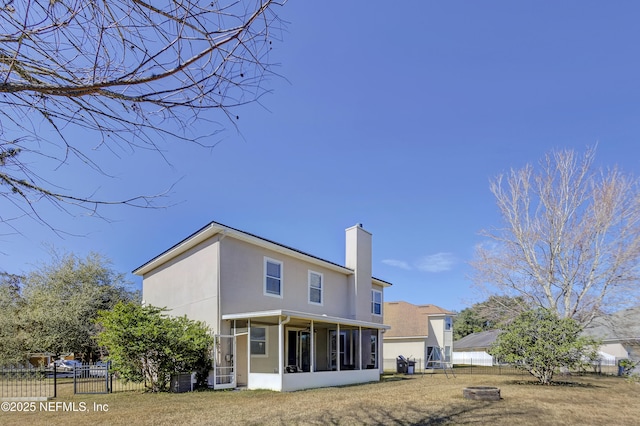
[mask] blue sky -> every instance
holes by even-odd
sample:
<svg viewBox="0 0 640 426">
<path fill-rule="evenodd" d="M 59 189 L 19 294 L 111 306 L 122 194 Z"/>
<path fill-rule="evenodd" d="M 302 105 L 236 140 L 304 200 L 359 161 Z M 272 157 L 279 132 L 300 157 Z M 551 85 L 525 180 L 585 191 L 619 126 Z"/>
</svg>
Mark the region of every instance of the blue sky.
<svg viewBox="0 0 640 426">
<path fill-rule="evenodd" d="M 83 236 L 62 238 L 28 219 L 19 223 L 23 235 L 0 236 L 0 269 L 19 274 L 48 259 L 47 244 L 82 255 L 93 249 L 111 258 L 118 271 L 128 272 L 212 220 L 268 238 L 338 263 L 344 263 L 344 229 L 360 222 L 373 234 L 373 275 L 395 284 L 385 292 L 386 301 L 403 300 L 418 304 L 430 303 L 457 311 L 482 298 L 471 287 L 469 262 L 480 239 L 478 230 L 501 225 L 488 180 L 510 168 L 536 162 L 552 148 L 571 148 L 580 151 L 597 143 L 597 163 L 605 167 L 618 165 L 627 172 L 640 175 L 640 26 L 636 25 L 640 10 L 638 2 L 544 1 L 488 1 L 407 2 L 331 1 L 315 2 L 289 1 L 279 14 L 288 23 L 281 41 L 274 43 L 271 59 L 282 78 L 272 77 L 265 83 L 271 91 L 259 103 L 238 109 L 238 131 L 219 116 L 227 130 L 210 142 L 221 142 L 212 150 L 163 141 L 167 164 L 156 154 L 146 152 L 124 153 L 118 158 L 99 152 L 111 179 L 74 166 L 42 171 L 72 190 L 108 197 L 160 192 L 175 183 L 165 209 L 145 210 L 117 207 L 101 211 L 111 222 L 87 217 L 72 217 L 42 208 L 56 226 Z"/>
</svg>

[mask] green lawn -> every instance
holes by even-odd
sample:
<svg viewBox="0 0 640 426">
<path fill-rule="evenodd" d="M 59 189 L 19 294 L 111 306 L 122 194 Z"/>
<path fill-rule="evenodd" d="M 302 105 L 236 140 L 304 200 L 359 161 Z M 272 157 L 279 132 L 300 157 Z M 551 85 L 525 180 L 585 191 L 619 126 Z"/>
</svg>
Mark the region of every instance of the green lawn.
<svg viewBox="0 0 640 426">
<path fill-rule="evenodd" d="M 318 389 L 288 393 L 264 391 L 207 391 L 184 394 L 148 394 L 136 392 L 122 392 L 105 395 L 72 395 L 69 389 L 60 391 L 60 397 L 46 407 L 53 410 L 45 413 L 39 406 L 35 413 L 0 412 L 0 424 L 33 425 L 56 424 L 91 425 L 107 424 L 150 425 L 206 425 L 210 424 L 239 425 L 357 425 L 484 424 L 499 425 L 610 425 L 637 424 L 640 418 L 640 386 L 616 377 L 599 376 L 563 377 L 556 379 L 564 383 L 550 386 L 540 386 L 523 376 L 498 376 L 460 375 L 456 378 L 446 378 L 443 374 L 384 378 L 383 382 L 347 387 Z M 494 402 L 464 400 L 462 393 L 464 386 L 498 386 L 501 390 L 502 400 Z M 84 411 L 69 412 L 63 410 L 84 408 Z"/>
</svg>

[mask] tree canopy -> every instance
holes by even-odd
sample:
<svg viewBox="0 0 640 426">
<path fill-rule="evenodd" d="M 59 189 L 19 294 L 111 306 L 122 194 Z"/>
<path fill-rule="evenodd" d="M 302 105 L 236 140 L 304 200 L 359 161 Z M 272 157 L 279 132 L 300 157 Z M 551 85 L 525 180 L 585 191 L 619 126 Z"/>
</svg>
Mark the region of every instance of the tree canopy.
<svg viewBox="0 0 640 426">
<path fill-rule="evenodd" d="M 0 276 L 0 366 L 23 363 L 25 356 L 26 337 L 20 315 L 23 305 L 20 294 L 21 277 L 14 275 L 3 273 Z"/>
<path fill-rule="evenodd" d="M 638 298 L 637 284 L 640 280 L 640 270 L 637 266 L 640 261 L 640 193 L 638 180 L 616 168 L 599 169 L 594 166 L 595 149 L 588 149 L 582 157 L 570 150 L 557 150 L 547 154 L 537 169 L 530 165 L 498 177 L 491 182 L 491 191 L 495 196 L 505 226 L 481 232 L 489 241 L 478 246 L 473 264 L 476 270 L 475 281 L 484 287 L 504 295 L 521 297 L 528 305 L 547 308 L 563 317 L 575 319 L 581 326 L 587 326 L 598 314 L 636 305 Z"/>
<path fill-rule="evenodd" d="M 156 392 L 168 390 L 172 374 L 198 372 L 203 377 L 211 368 L 210 354 L 213 347 L 213 338 L 208 327 L 204 323 L 191 320 L 186 317 L 169 317 L 165 309 L 151 306 L 142 306 L 136 303 L 128 303 L 118 303 L 111 311 L 101 311 L 96 321 L 101 328 L 96 341 L 108 350 L 108 357 L 113 363 L 113 368 L 127 380 L 144 383 L 149 391 Z"/>
<path fill-rule="evenodd" d="M 559 318 L 557 313 L 547 309 L 539 308 L 535 310 L 524 312 L 517 317 L 505 328 L 489 351 L 491 355 L 503 362 L 513 363 L 516 367 L 526 370 L 543 384 L 549 384 L 557 371 L 561 368 L 573 369 L 578 368 L 596 357 L 597 342 L 591 338 L 580 335 L 581 327 L 576 321 L 570 318 Z"/>
<path fill-rule="evenodd" d="M 468 308 L 463 309 L 454 319 L 454 340 L 458 340 L 470 334 L 500 328 L 507 324 L 520 313 L 530 309 L 521 297 L 498 296 L 492 295 L 486 300 L 475 304 Z"/>
<path fill-rule="evenodd" d="M 75 164 L 88 166 L 100 174 L 109 175 L 98 152 L 106 151 L 117 157 L 130 154 L 134 150 L 153 150 L 163 157 L 160 140 L 189 142 L 212 147 L 217 141 L 211 139 L 220 128 L 215 111 L 235 121 L 235 108 L 258 99 L 266 92 L 264 81 L 272 72 L 268 56 L 273 40 L 277 39 L 280 26 L 274 7 L 278 3 L 272 0 L 229 1 L 167 0 L 151 2 L 143 0 L 88 1 L 84 0 L 7 0 L 0 3 L 0 196 L 7 201 L 2 218 L 4 225 L 11 226 L 11 220 L 25 215 L 45 223 L 37 208 L 39 201 L 46 201 L 63 210 L 85 209 L 94 215 L 100 205 L 118 203 L 146 207 L 153 204 L 154 196 L 139 196 L 106 201 L 93 194 L 74 194 L 44 176 L 44 166 L 52 170 L 76 160 Z"/>
<path fill-rule="evenodd" d="M 5 276 L 0 285 L 0 337 L 6 337 L 0 345 L 0 364 L 24 362 L 26 353 L 31 352 L 49 352 L 57 355 L 70 352 L 88 361 L 100 357 L 99 348 L 94 339 L 97 329 L 93 321 L 100 310 L 110 309 L 120 301 L 136 300 L 140 298 L 123 275 L 112 270 L 109 260 L 97 253 L 91 253 L 84 258 L 68 253 L 60 254 L 54 252 L 51 262 L 44 263 L 23 277 Z"/>
</svg>

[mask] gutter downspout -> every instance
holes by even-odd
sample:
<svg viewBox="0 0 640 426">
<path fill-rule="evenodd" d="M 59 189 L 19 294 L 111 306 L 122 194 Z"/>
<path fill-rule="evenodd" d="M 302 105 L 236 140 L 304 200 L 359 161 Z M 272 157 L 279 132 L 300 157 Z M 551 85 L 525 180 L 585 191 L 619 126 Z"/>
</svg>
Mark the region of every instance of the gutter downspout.
<svg viewBox="0 0 640 426">
<path fill-rule="evenodd" d="M 217 324 L 217 329 L 219 334 L 222 334 L 221 329 L 221 315 L 222 317 L 221 310 L 221 242 L 226 236 L 226 230 L 223 230 L 218 240 L 217 263 Z"/>
</svg>

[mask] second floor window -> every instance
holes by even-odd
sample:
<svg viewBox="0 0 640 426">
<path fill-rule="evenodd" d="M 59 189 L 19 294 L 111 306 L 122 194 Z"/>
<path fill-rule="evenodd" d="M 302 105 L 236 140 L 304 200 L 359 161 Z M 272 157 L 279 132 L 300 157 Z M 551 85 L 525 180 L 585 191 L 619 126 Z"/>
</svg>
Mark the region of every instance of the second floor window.
<svg viewBox="0 0 640 426">
<path fill-rule="evenodd" d="M 377 315 L 382 315 L 382 291 L 372 290 L 371 293 L 372 300 L 371 303 L 371 310 L 372 314 Z"/>
<path fill-rule="evenodd" d="M 323 305 L 323 275 L 317 272 L 309 271 L 309 279 L 308 277 L 309 285 L 309 303 Z"/>
<path fill-rule="evenodd" d="M 265 258 L 265 274 L 264 291 L 265 295 L 269 295 L 282 297 L 282 262 L 277 261 L 272 259 Z"/>
</svg>

